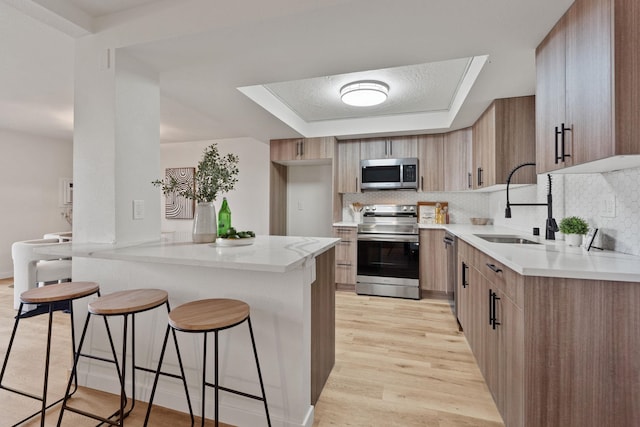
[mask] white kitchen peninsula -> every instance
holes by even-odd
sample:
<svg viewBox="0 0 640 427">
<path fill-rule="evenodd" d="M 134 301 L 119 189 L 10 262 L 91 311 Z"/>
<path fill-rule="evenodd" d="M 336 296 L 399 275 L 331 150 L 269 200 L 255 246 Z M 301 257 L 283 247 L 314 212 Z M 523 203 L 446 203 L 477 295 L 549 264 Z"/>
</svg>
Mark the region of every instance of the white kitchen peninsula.
<svg viewBox="0 0 640 427">
<path fill-rule="evenodd" d="M 303 237 L 257 236 L 253 245 L 229 247 L 190 243 L 190 236 L 173 236 L 162 241 L 120 247 L 109 245 L 73 244 L 69 246 L 73 258 L 74 280 L 96 281 L 100 284 L 102 294 L 134 288 L 159 288 L 168 291 L 172 308 L 189 301 L 206 298 L 236 298 L 249 303 L 266 393 L 273 424 L 279 426 L 311 426 L 313 421 L 313 407 L 333 366 L 335 353 L 334 246 L 339 239 Z M 220 384 L 259 395 L 259 386 L 247 327 L 242 325 L 221 333 L 221 361 Z M 165 310 L 157 309 L 136 315 L 136 364 L 155 369 L 167 320 Z M 220 420 L 224 422 L 240 426 L 265 425 L 263 403 L 221 392 Z M 202 353 L 202 334 L 178 333 L 179 339 L 194 411 L 199 412 Z M 106 363 L 86 361 L 80 368 L 81 384 L 115 393 L 119 388 L 112 367 Z M 186 412 L 187 408 L 181 383 L 177 380 L 161 377 L 154 403 Z M 92 355 L 106 356 L 110 354 L 102 323 L 93 321 L 92 334 L 85 346 Z M 139 371 L 136 381 L 138 399 L 148 400 L 153 376 Z M 177 373 L 178 369 L 173 346 L 170 342 L 162 370 Z M 76 328 L 81 328 L 86 312 L 86 305 L 76 303 Z M 121 329 L 115 325 L 112 330 L 116 337 Z M 212 418 L 212 405 L 208 405 L 207 415 Z"/>
</svg>

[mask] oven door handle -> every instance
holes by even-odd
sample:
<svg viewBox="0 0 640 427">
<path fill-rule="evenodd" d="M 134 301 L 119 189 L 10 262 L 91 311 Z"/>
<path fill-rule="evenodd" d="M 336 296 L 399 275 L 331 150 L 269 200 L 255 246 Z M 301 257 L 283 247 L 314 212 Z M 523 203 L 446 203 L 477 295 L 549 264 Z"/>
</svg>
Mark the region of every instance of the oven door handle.
<svg viewBox="0 0 640 427">
<path fill-rule="evenodd" d="M 356 237 L 358 241 L 364 241 L 397 242 L 401 242 L 418 243 L 419 239 L 417 235 L 391 235 L 387 234 L 383 235 L 377 234 L 373 234 L 369 235 L 365 234 L 360 234 Z"/>
</svg>

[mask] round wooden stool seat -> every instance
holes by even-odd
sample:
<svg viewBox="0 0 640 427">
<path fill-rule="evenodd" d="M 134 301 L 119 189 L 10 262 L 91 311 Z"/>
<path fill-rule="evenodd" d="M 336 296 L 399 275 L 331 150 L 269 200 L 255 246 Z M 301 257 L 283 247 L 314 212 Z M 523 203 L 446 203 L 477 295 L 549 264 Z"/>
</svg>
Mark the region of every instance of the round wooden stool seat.
<svg viewBox="0 0 640 427">
<path fill-rule="evenodd" d="M 21 301 L 26 304 L 35 304 L 50 303 L 76 299 L 90 295 L 99 291 L 99 285 L 94 282 L 64 282 L 45 286 L 28 290 L 22 293 L 20 296 Z"/>
<path fill-rule="evenodd" d="M 183 304 L 172 310 L 169 314 L 169 324 L 175 329 L 187 332 L 204 332 L 222 329 L 233 326 L 242 322 L 249 317 L 250 309 L 249 305 L 242 301 L 231 299 L 204 299 Z"/>
<path fill-rule="evenodd" d="M 167 302 L 168 298 L 168 292 L 158 289 L 136 289 L 116 292 L 102 296 L 88 304 L 88 309 L 89 313 L 97 315 L 120 315 L 137 313 L 157 307 Z"/>
</svg>

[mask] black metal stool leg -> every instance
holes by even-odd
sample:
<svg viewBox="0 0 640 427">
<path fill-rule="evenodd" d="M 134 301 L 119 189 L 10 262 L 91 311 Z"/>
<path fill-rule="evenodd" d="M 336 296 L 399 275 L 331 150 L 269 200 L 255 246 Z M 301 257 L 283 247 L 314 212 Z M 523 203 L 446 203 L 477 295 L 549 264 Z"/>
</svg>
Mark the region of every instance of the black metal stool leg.
<svg viewBox="0 0 640 427">
<path fill-rule="evenodd" d="M 154 379 L 144 423 L 143 425 L 146 427 L 149 421 L 150 413 L 152 408 L 159 377 L 162 374 L 176 378 L 180 378 L 182 380 L 191 420 L 191 426 L 193 427 L 195 423 L 194 414 L 187 383 L 179 346 L 178 344 L 176 330 L 169 325 L 167 325 L 159 360 Z M 162 365 L 168 341 L 169 334 L 170 330 L 172 334 L 180 370 L 180 376 L 175 375 L 162 372 Z M 166 303 L 167 313 L 170 313 L 170 306 L 168 300 Z"/>
<path fill-rule="evenodd" d="M 250 317 L 247 318 L 249 328 L 252 345 L 254 355 L 256 363 L 257 370 L 259 378 L 261 390 L 262 395 L 266 414 L 268 426 L 271 427 L 270 417 L 267 402 L 261 371 L 255 342 L 254 335 L 253 331 Z"/>
<path fill-rule="evenodd" d="M 215 426 L 219 427 L 219 419 L 218 415 L 219 405 L 219 360 L 219 350 L 218 343 L 219 345 L 218 336 L 218 330 L 215 330 L 215 344 L 214 348 L 215 354 L 214 358 L 215 362 L 214 370 L 214 376 L 215 388 L 214 392 L 215 396 L 214 410 L 215 422 Z"/>
<path fill-rule="evenodd" d="M 42 398 L 41 421 L 41 427 L 45 427 L 45 415 L 47 407 L 46 403 L 47 397 L 48 382 L 49 366 L 50 358 L 51 336 L 52 329 L 53 311 L 53 303 L 49 303 L 49 308 L 48 330 L 46 351 L 45 362 L 45 368 L 43 390 Z"/>
<path fill-rule="evenodd" d="M 81 352 L 82 347 L 85 339 L 91 315 L 91 313 L 88 313 L 85 322 L 78 347 L 78 349 L 74 356 L 74 362 L 72 370 L 71 375 L 68 382 L 59 416 L 58 418 L 57 427 L 60 427 L 62 420 L 67 401 L 70 396 L 69 392 L 71 387 L 72 382 L 74 377 L 77 377 L 77 366 Z"/>
<path fill-rule="evenodd" d="M 201 427 L 204 427 L 205 417 L 205 409 L 206 405 L 205 404 L 206 382 L 206 371 L 207 349 L 207 334 L 205 331 L 204 336 L 204 346 L 203 359 L 202 382 L 202 400 L 201 407 L 202 405 L 201 416 Z"/>
<path fill-rule="evenodd" d="M 23 308 L 24 303 L 20 303 L 18 311 L 18 315 L 16 316 L 12 332 L 10 339 L 5 357 L 0 375 L 0 388 L 5 388 L 1 385 L 4 378 L 4 376 L 9 357 L 12 347 L 20 319 L 20 314 Z"/>
<path fill-rule="evenodd" d="M 159 359 L 158 366 L 154 380 L 146 414 L 144 424 L 142 425 L 147 426 L 151 411 L 156 389 L 158 383 L 160 372 L 162 365 L 165 352 L 168 339 L 170 326 L 167 326 Z"/>
</svg>

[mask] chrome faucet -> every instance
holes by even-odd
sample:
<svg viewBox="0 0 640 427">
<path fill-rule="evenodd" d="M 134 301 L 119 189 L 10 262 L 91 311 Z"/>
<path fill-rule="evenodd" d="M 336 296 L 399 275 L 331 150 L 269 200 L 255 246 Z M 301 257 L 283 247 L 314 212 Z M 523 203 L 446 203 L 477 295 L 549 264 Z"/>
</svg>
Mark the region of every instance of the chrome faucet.
<svg viewBox="0 0 640 427">
<path fill-rule="evenodd" d="M 552 208 L 552 182 L 551 175 L 547 173 L 548 181 L 547 203 L 510 203 L 509 198 L 509 187 L 512 176 L 518 169 L 527 166 L 535 166 L 535 163 L 524 163 L 515 167 L 509 174 L 507 178 L 506 193 L 507 202 L 506 200 L 505 218 L 511 218 L 511 206 L 547 206 L 547 216 L 545 228 L 545 240 L 555 240 L 555 232 L 559 231 L 556 221 L 553 217 Z"/>
</svg>

